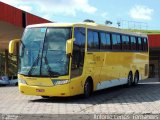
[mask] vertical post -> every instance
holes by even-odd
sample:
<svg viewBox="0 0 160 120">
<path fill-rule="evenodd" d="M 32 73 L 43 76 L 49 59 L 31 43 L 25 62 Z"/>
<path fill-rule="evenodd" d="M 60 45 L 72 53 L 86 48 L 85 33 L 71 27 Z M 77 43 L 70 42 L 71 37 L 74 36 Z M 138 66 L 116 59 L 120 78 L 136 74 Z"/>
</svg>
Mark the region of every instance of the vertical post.
<svg viewBox="0 0 160 120">
<path fill-rule="evenodd" d="M 17 64 L 17 73 L 18 71 L 19 59 L 19 43 L 17 43 L 16 46 L 16 58 L 17 62 L 16 60 Z"/>
<path fill-rule="evenodd" d="M 5 75 L 8 75 L 8 49 L 5 49 Z"/>
</svg>

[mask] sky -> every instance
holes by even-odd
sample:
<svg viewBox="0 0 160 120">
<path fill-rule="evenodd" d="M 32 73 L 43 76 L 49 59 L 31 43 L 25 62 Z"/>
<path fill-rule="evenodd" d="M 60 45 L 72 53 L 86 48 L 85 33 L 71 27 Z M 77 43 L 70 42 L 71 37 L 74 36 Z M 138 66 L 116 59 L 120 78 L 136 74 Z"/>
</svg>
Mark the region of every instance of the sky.
<svg viewBox="0 0 160 120">
<path fill-rule="evenodd" d="M 36 15 L 55 22 L 81 22 L 85 20 L 85 19 L 89 19 L 93 20 L 97 23 L 101 24 L 105 24 L 105 20 L 110 21 L 113 23 L 109 26 L 119 27 L 117 23 L 120 23 L 120 28 L 139 29 L 145 29 L 160 30 L 160 0 L 0 0 L 1 1 L 8 4 Z"/>
</svg>

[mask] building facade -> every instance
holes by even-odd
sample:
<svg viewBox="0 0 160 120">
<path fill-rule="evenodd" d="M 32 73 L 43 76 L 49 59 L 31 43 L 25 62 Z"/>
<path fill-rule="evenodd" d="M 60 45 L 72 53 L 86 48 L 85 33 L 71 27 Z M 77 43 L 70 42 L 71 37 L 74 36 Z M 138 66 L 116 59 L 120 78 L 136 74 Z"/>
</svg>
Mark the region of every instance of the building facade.
<svg viewBox="0 0 160 120">
<path fill-rule="evenodd" d="M 150 68 L 149 66 L 150 70 L 150 74 L 149 76 L 153 78 L 160 78 L 160 34 L 149 34 L 148 37 L 149 41 L 150 55 L 150 59 L 149 57 L 150 61 Z"/>
</svg>

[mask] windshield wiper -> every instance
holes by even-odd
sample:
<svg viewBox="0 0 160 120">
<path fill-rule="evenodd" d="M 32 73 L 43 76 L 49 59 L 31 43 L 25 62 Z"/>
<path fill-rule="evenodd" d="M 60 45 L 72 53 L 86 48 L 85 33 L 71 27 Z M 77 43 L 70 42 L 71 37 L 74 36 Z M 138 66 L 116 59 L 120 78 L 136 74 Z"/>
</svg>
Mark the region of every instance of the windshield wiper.
<svg viewBox="0 0 160 120">
<path fill-rule="evenodd" d="M 40 56 L 40 50 L 39 50 L 37 58 L 36 58 L 31 67 L 29 71 L 28 72 L 29 77 L 30 76 L 33 70 L 33 68 L 37 63 L 38 65 L 38 63 Z"/>
<path fill-rule="evenodd" d="M 25 46 L 22 40 L 20 40 L 20 41 L 23 46 L 24 48 Z"/>
<path fill-rule="evenodd" d="M 24 52 L 25 46 L 22 40 L 20 40 L 21 46 L 22 44 L 22 49 L 20 55 L 21 58 L 24 54 Z"/>
</svg>

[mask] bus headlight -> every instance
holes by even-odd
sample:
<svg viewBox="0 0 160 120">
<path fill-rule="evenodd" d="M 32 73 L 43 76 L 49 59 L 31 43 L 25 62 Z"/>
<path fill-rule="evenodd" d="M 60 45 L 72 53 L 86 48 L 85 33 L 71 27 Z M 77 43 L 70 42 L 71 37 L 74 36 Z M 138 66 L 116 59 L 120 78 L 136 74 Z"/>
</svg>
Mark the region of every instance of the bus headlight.
<svg viewBox="0 0 160 120">
<path fill-rule="evenodd" d="M 52 83 L 55 85 L 59 85 L 66 84 L 70 82 L 69 80 L 52 80 Z"/>
<path fill-rule="evenodd" d="M 18 78 L 18 83 L 27 84 L 25 80 L 19 79 Z"/>
</svg>

